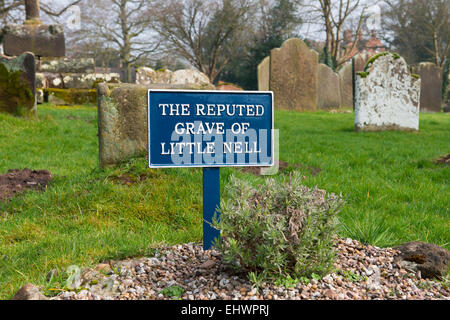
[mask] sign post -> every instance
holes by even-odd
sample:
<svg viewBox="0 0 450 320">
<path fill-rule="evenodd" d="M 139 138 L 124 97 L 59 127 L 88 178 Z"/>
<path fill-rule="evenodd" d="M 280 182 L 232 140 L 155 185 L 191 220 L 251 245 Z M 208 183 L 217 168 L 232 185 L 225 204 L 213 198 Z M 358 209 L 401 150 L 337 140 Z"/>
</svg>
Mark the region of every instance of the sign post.
<svg viewBox="0 0 450 320">
<path fill-rule="evenodd" d="M 220 231 L 213 228 L 210 224 L 213 218 L 216 211 L 220 206 L 220 168 L 203 168 L 203 237 L 203 246 L 204 250 L 210 249 L 215 240 L 220 237 Z"/>
<path fill-rule="evenodd" d="M 220 231 L 211 226 L 212 220 L 217 210 L 220 206 L 220 167 L 239 167 L 252 166 L 269 167 L 274 165 L 273 108 L 273 93 L 258 91 L 254 92 L 244 91 L 207 91 L 150 89 L 148 93 L 149 168 L 178 168 L 203 167 L 203 248 L 208 251 L 220 235 Z"/>
</svg>

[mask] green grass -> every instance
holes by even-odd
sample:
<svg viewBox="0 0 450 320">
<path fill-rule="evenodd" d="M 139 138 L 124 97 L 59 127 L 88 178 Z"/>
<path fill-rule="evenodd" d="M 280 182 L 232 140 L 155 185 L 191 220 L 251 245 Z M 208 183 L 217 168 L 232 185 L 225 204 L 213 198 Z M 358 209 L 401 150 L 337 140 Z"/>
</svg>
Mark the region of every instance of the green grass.
<svg viewBox="0 0 450 320">
<path fill-rule="evenodd" d="M 59 108 L 46 105 L 39 107 L 39 121 L 26 120 L 0 114 L 0 174 L 10 169 L 48 169 L 55 178 L 45 193 L 28 192 L 0 205 L 0 299 L 10 298 L 23 284 L 30 282 L 41 286 L 50 293 L 65 286 L 66 270 L 71 265 L 94 266 L 101 261 L 152 254 L 159 243 L 173 244 L 193 241 L 200 242 L 202 235 L 202 169 L 147 169 L 146 158 L 142 157 L 103 171 L 98 168 L 97 113 L 96 107 Z M 427 241 L 450 248 L 449 199 L 450 168 L 432 163 L 436 158 L 450 152 L 450 116 L 443 114 L 421 114 L 420 133 L 391 132 L 375 133 L 353 133 L 353 114 L 297 113 L 276 111 L 276 127 L 280 129 L 281 160 L 321 169 L 317 175 L 312 175 L 308 170 L 300 168 L 305 176 L 305 184 L 344 194 L 348 203 L 340 215 L 342 223 L 341 235 L 382 246 L 394 245 L 413 240 Z M 232 172 L 257 184 L 264 178 L 243 173 L 237 169 L 221 169 L 222 185 L 226 184 Z M 125 174 L 137 182 L 130 185 L 119 183 L 120 177 Z M 47 273 L 56 267 L 59 275 L 50 282 L 46 280 Z"/>
</svg>

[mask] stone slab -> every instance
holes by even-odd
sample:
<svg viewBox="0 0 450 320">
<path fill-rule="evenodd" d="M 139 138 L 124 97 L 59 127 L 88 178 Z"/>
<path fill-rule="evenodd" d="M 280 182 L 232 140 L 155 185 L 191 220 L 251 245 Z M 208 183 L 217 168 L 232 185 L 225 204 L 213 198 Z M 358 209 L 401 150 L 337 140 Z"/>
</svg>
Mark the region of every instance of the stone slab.
<svg viewBox="0 0 450 320">
<path fill-rule="evenodd" d="M 338 71 L 340 84 L 341 100 L 341 108 L 349 108 L 353 109 L 354 105 L 353 104 L 353 72 L 351 63 L 347 63 Z"/>
<path fill-rule="evenodd" d="M 258 73 L 258 90 L 261 91 L 269 91 L 270 73 L 270 56 L 267 56 L 269 57 L 264 58 L 260 64 L 259 63 L 257 71 Z"/>
<path fill-rule="evenodd" d="M 146 85 L 146 86 L 134 84 L 107 84 L 103 83 L 98 85 L 98 116 L 99 158 L 101 167 L 117 164 L 132 157 L 143 153 L 148 149 L 147 140 L 148 131 L 147 126 L 147 93 L 149 89 L 176 89 L 199 90 L 211 90 L 211 87 L 192 84 L 177 85 L 159 84 Z"/>
<path fill-rule="evenodd" d="M 270 62 L 270 90 L 274 92 L 274 100 L 275 108 L 299 111 L 313 111 L 317 110 L 318 94 L 317 95 L 318 77 L 318 53 L 310 49 L 301 39 L 293 38 L 284 42 L 281 48 L 276 48 L 271 51 Z"/>
<path fill-rule="evenodd" d="M 47 57 L 65 57 L 65 39 L 63 26 L 59 25 L 42 25 L 38 24 L 34 25 L 21 25 L 15 24 L 5 26 L 2 31 L 3 33 L 3 45 L 4 53 L 9 56 L 18 56 L 25 52 L 33 52 L 36 56 Z"/>
</svg>

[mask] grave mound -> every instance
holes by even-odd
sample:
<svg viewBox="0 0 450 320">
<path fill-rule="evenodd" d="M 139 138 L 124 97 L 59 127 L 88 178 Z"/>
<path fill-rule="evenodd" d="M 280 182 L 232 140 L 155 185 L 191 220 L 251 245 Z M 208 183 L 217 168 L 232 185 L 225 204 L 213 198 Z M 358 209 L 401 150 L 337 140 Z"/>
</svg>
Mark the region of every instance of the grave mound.
<svg viewBox="0 0 450 320">
<path fill-rule="evenodd" d="M 35 170 L 25 169 L 23 170 L 9 170 L 7 174 L 0 175 L 0 201 L 4 201 L 13 197 L 22 192 L 30 190 L 40 191 L 44 191 L 49 183 L 52 179 L 52 176 L 50 172 L 46 170 Z"/>
</svg>

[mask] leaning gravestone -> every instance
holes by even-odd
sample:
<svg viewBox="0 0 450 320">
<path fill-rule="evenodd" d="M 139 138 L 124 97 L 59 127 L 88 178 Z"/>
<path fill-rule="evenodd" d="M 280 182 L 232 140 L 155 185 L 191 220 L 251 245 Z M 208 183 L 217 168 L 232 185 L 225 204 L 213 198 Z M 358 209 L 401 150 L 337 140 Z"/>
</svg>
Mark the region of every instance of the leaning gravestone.
<svg viewBox="0 0 450 320">
<path fill-rule="evenodd" d="M 179 89 L 202 90 L 215 90 L 212 85 L 202 85 L 190 84 L 178 85 L 154 84 L 145 86 L 132 84 L 110 84 L 102 83 L 98 85 L 98 117 L 99 155 L 101 167 L 117 164 L 137 154 L 144 152 L 148 148 L 147 141 L 147 93 L 149 89 Z"/>
<path fill-rule="evenodd" d="M 260 64 L 259 64 L 257 69 L 258 75 L 258 90 L 261 91 L 269 91 L 270 71 L 270 58 L 269 56 L 265 58 L 264 58 Z"/>
<path fill-rule="evenodd" d="M 442 96 L 442 69 L 437 66 L 433 63 L 428 62 L 424 62 L 413 68 L 413 72 L 419 75 L 421 79 L 421 95 L 420 99 L 421 111 L 432 112 L 441 112 Z"/>
<path fill-rule="evenodd" d="M 300 111 L 312 111 L 317 110 L 317 101 L 318 71 L 319 65 L 317 52 L 308 48 L 308 46 L 300 39 L 293 38 L 284 42 L 281 48 L 276 48 L 271 51 L 270 62 L 270 72 L 269 89 L 274 92 L 275 107 L 281 109 L 286 109 Z"/>
<path fill-rule="evenodd" d="M 353 86 L 352 63 L 347 63 L 338 71 L 340 84 L 341 100 L 341 108 L 349 108 L 353 109 Z"/>
<path fill-rule="evenodd" d="M 357 74 L 355 84 L 355 130 L 360 131 L 407 130 L 419 130 L 420 88 L 420 78 L 411 75 L 407 64 L 403 58 L 397 55 L 386 53 L 372 58 L 369 62 L 364 71 Z"/>
<path fill-rule="evenodd" d="M 0 56 L 0 112 L 6 112 L 17 116 L 30 117 L 36 116 L 36 88 L 35 65 L 35 56 L 31 53 L 27 52 L 15 58 Z"/>
<path fill-rule="evenodd" d="M 319 64 L 318 79 L 318 109 L 338 109 L 341 103 L 341 99 L 340 84 L 339 75 L 332 70 L 331 68 L 324 64 Z"/>
</svg>

